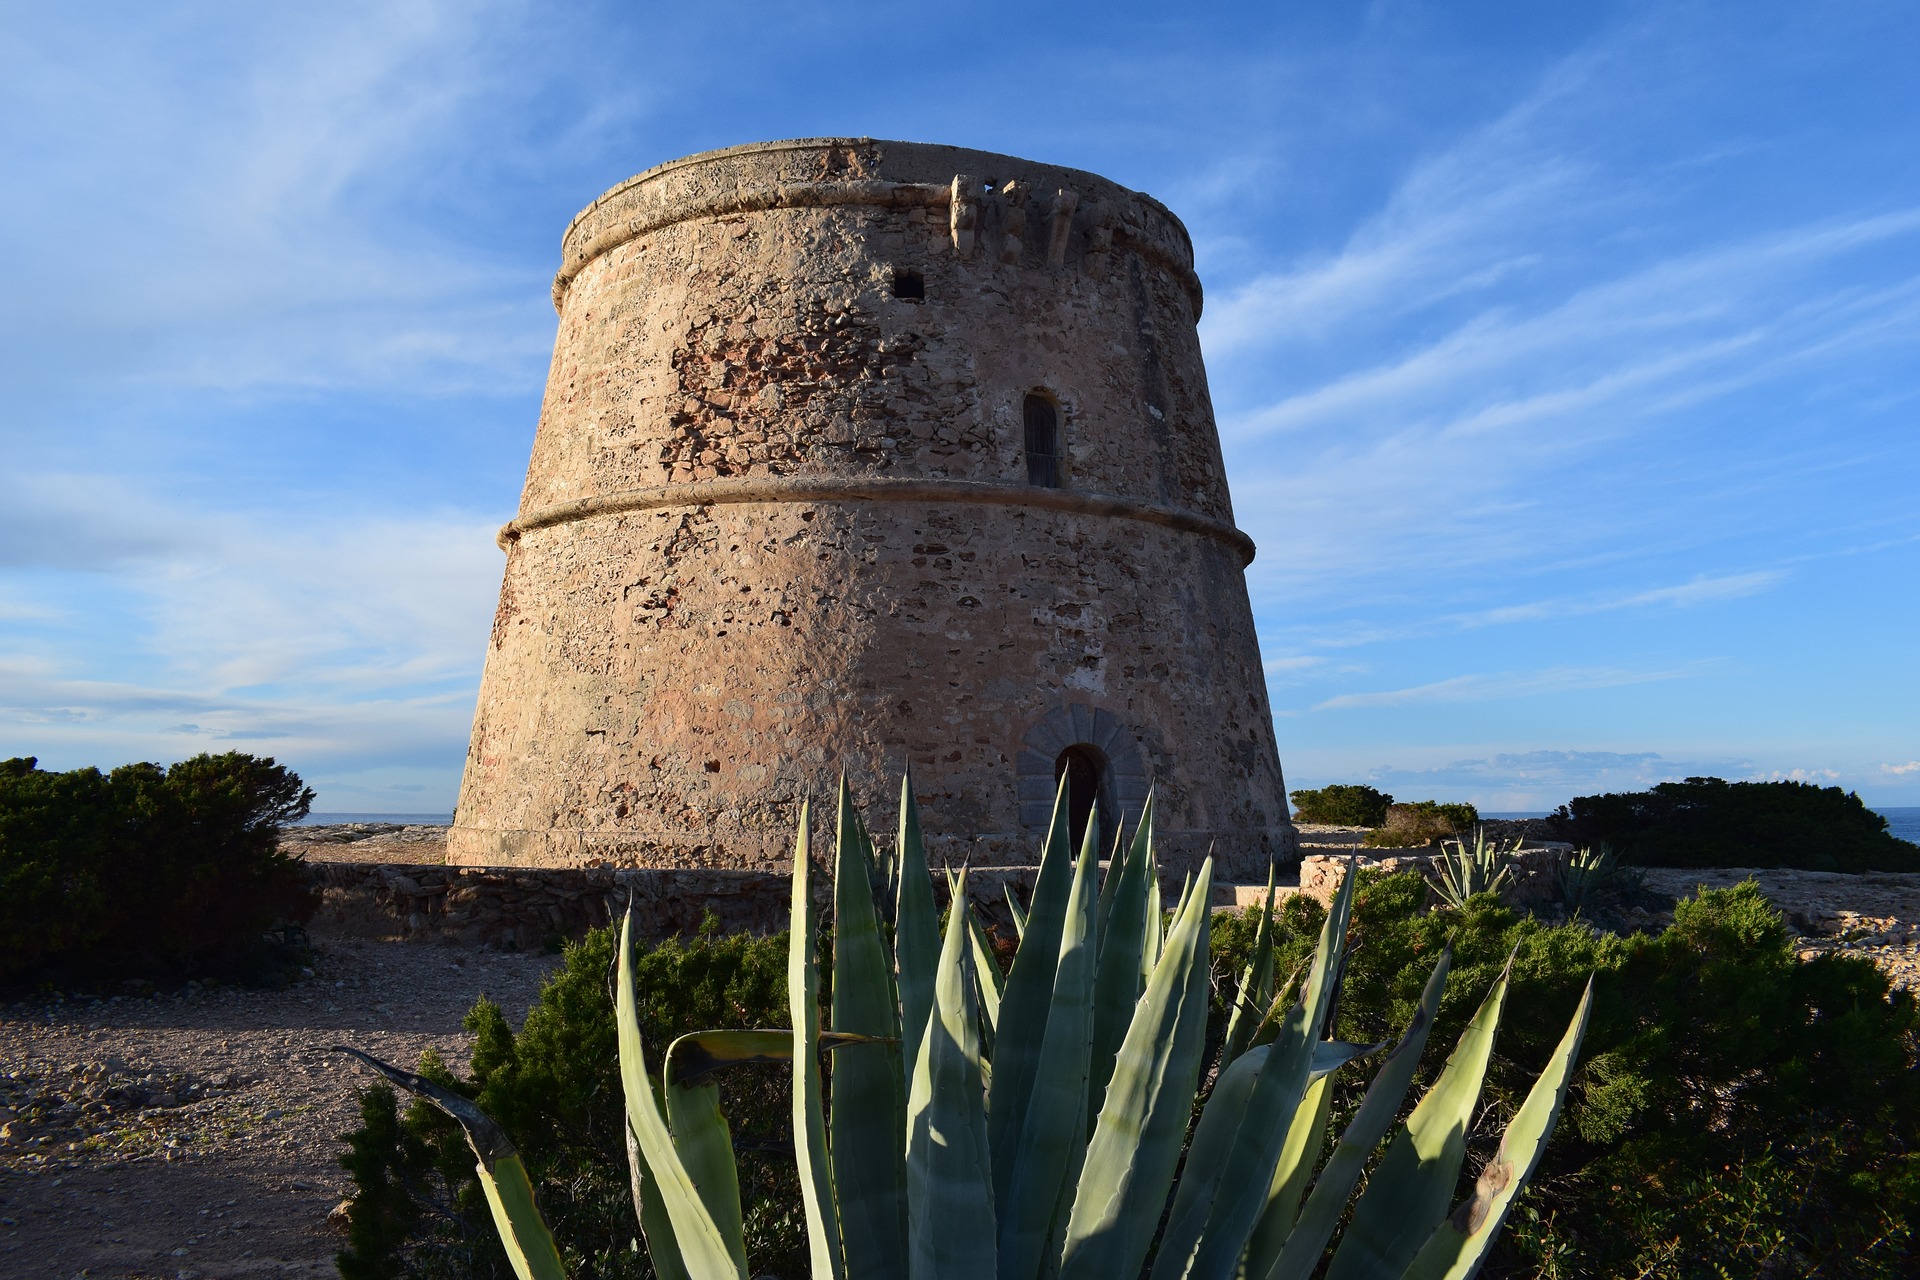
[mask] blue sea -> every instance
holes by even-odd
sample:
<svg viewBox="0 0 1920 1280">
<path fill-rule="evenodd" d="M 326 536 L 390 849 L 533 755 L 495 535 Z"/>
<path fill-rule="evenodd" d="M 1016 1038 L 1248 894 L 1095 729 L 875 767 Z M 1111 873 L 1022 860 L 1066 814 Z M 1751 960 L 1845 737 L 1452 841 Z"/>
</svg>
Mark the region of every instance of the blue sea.
<svg viewBox="0 0 1920 1280">
<path fill-rule="evenodd" d="M 393 823 L 409 825 L 451 826 L 452 817 L 451 813 L 375 813 L 353 812 L 313 812 L 295 826 L 333 825 L 351 823 Z"/>
<path fill-rule="evenodd" d="M 1920 807 L 1883 807 L 1872 810 L 1887 819 L 1890 833 L 1897 838 L 1920 844 Z M 1541 811 L 1519 812 L 1489 812 L 1483 812 L 1482 817 L 1493 819 L 1513 819 L 1546 817 L 1547 813 Z"/>
<path fill-rule="evenodd" d="M 1887 819 L 1890 833 L 1898 838 L 1920 844 L 1920 807 L 1888 807 L 1874 810 Z"/>
</svg>

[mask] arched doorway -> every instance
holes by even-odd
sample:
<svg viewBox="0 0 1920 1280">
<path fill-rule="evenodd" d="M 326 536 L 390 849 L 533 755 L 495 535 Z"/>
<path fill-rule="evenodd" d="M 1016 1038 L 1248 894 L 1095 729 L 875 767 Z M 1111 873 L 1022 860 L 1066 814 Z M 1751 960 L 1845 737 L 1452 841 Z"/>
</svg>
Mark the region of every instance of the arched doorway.
<svg viewBox="0 0 1920 1280">
<path fill-rule="evenodd" d="M 1084 839 L 1096 801 L 1100 799 L 1105 779 L 1104 763 L 1096 749 L 1084 744 L 1075 744 L 1062 751 L 1055 761 L 1055 782 L 1057 787 L 1063 777 L 1066 782 L 1066 801 L 1072 850 L 1077 854 Z M 1109 805 L 1102 805 L 1102 827 L 1106 828 L 1113 820 Z"/>
<path fill-rule="evenodd" d="M 1037 840 L 1045 836 L 1064 769 L 1061 762 L 1070 751 L 1079 750 L 1093 768 L 1100 813 L 1100 850 L 1103 857 L 1110 851 L 1116 833 L 1130 828 L 1140 820 L 1150 786 L 1148 769 L 1138 738 L 1124 720 L 1110 709 L 1085 703 L 1069 703 L 1053 707 L 1025 731 L 1016 760 L 1020 825 Z"/>
</svg>

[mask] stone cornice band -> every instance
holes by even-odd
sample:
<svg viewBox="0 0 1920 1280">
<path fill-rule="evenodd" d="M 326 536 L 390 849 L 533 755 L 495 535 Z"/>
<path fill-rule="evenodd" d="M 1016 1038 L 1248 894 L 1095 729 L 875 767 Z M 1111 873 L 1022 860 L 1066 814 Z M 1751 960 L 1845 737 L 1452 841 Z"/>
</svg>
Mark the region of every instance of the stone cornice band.
<svg viewBox="0 0 1920 1280">
<path fill-rule="evenodd" d="M 1015 506 L 1131 520 L 1193 533 L 1227 544 L 1239 554 L 1243 566 L 1254 560 L 1253 539 L 1230 523 L 1184 509 L 1099 493 L 950 479 L 862 477 L 743 477 L 653 486 L 548 505 L 515 519 L 501 528 L 495 541 L 505 551 L 526 532 L 606 515 L 668 508 L 750 503 L 899 502 L 938 505 L 986 505 Z"/>
<path fill-rule="evenodd" d="M 878 180 L 856 180 L 741 187 L 703 197 L 681 198 L 638 214 L 593 236 L 577 248 L 569 248 L 551 287 L 555 311 L 560 311 L 572 281 L 596 258 L 632 240 L 681 222 L 786 208 L 818 208 L 855 205 L 873 207 L 948 207 L 952 198 L 951 186 Z M 1150 236 L 1136 234 L 1123 219 L 1113 225 L 1114 239 L 1176 276 L 1189 296 L 1197 320 L 1204 303 L 1203 289 L 1190 261 L 1184 261 Z M 593 212 L 602 203 L 598 201 L 580 216 Z"/>
</svg>

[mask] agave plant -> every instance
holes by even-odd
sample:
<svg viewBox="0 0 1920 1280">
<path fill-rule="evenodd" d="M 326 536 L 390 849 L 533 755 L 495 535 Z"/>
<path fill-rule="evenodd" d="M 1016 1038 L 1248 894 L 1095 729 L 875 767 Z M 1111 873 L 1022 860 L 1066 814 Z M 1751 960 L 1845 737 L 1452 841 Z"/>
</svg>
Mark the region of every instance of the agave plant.
<svg viewBox="0 0 1920 1280">
<path fill-rule="evenodd" d="M 1520 842 L 1507 845 L 1485 839 L 1484 828 L 1476 828 L 1471 847 L 1463 840 L 1444 840 L 1434 864 L 1438 877 L 1428 881 L 1442 900 L 1450 907 L 1461 908 L 1472 895 L 1485 892 L 1496 892 L 1511 880 L 1514 856 Z"/>
<path fill-rule="evenodd" d="M 1560 902 L 1566 909 L 1570 918 L 1577 918 L 1594 906 L 1596 901 L 1616 890 L 1622 871 L 1615 852 L 1604 843 L 1594 847 L 1574 850 L 1556 870 L 1556 885 Z"/>
<path fill-rule="evenodd" d="M 1152 1280 L 1303 1280 L 1320 1269 L 1344 1217 L 1326 1276 L 1461 1278 L 1476 1272 L 1553 1130 L 1586 1022 L 1590 990 L 1465 1202 L 1451 1203 L 1508 986 L 1498 979 L 1430 1089 L 1396 1126 L 1444 989 L 1451 952 L 1441 954 L 1410 1024 L 1381 1061 L 1357 1111 L 1326 1153 L 1332 1075 L 1385 1048 L 1329 1038 L 1355 887 L 1351 868 L 1327 915 L 1312 962 L 1291 1002 L 1273 976 L 1273 885 L 1261 916 L 1254 956 L 1234 994 L 1228 1034 L 1197 1122 L 1191 1118 L 1205 1072 L 1211 860 L 1190 878 L 1169 916 L 1160 911 L 1151 799 L 1131 840 L 1100 873 L 1092 820 L 1077 856 L 1069 847 L 1064 798 L 1058 799 L 1015 957 L 1003 981 L 969 902 L 966 871 L 954 876 L 944 928 L 936 908 L 911 785 L 903 783 L 895 848 L 880 857 L 841 785 L 834 857 L 831 1029 L 821 1026 L 809 814 L 803 809 L 794 862 L 789 980 L 791 1029 L 702 1033 L 676 1041 L 654 1064 L 641 1040 L 625 923 L 614 991 L 637 1211 L 654 1268 L 663 1277 L 712 1280 L 749 1275 L 733 1153 L 710 1073 L 737 1061 L 791 1060 L 793 1134 L 815 1280 L 904 1276 L 919 1280 L 1107 1280 L 1150 1272 Z M 460 1119 L 473 1143 L 496 1222 L 522 1280 L 559 1278 L 562 1265 L 510 1144 L 471 1104 L 379 1063 L 376 1067 Z M 1352 1191 L 1391 1129 L 1393 1133 L 1357 1201 Z M 830 1088 L 822 1084 L 821 1051 L 837 1048 Z"/>
</svg>

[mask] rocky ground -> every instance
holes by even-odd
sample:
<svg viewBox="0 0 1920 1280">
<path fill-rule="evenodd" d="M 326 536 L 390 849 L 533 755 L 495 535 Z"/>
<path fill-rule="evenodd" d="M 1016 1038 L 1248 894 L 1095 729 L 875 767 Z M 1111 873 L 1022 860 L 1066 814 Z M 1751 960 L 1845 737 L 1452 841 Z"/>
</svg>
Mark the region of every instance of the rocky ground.
<svg viewBox="0 0 1920 1280">
<path fill-rule="evenodd" d="M 341 1042 L 410 1066 L 427 1047 L 462 1065 L 470 1042 L 459 1021 L 480 993 L 491 995 L 518 1020 L 558 958 L 421 943 L 390 943 L 320 936 L 313 971 L 284 992 L 198 988 L 156 996 L 131 992 L 100 999 L 46 997 L 0 1008 L 0 1276 L 266 1277 L 332 1275 L 341 1238 L 327 1217 L 348 1191 L 336 1137 L 358 1125 L 355 1093 L 366 1077 L 327 1047 Z"/>
<path fill-rule="evenodd" d="M 289 828 L 281 840 L 281 848 L 292 855 L 315 861 L 444 865 L 446 860 L 447 827 L 368 822 Z"/>
<path fill-rule="evenodd" d="M 1800 935 L 1795 946 L 1803 958 L 1834 950 L 1868 957 L 1899 985 L 1920 993 L 1920 874 L 1847 874 L 1779 869 L 1736 869 L 1699 870 L 1647 869 L 1646 886 L 1663 897 L 1690 897 L 1701 888 L 1726 888 L 1752 877 L 1773 903 L 1787 913 L 1790 926 Z"/>
</svg>

